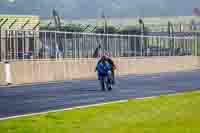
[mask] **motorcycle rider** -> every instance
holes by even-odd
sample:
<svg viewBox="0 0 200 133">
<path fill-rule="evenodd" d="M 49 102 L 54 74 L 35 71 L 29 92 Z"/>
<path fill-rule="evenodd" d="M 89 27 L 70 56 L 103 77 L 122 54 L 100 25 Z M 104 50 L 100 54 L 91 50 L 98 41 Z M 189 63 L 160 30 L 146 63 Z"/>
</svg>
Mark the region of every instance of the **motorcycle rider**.
<svg viewBox="0 0 200 133">
<path fill-rule="evenodd" d="M 115 65 L 113 60 L 111 58 L 108 52 L 107 54 L 103 55 L 101 59 L 99 60 L 97 64 L 99 64 L 102 60 L 106 60 L 111 66 L 111 72 L 112 84 L 115 84 L 115 72 L 114 72 L 116 68 L 116 65 Z"/>
<path fill-rule="evenodd" d="M 112 69 L 110 64 L 109 63 L 106 59 L 106 57 L 107 56 L 103 55 L 100 60 L 97 64 L 95 71 L 96 72 L 97 70 L 98 76 L 98 80 L 102 80 L 100 79 L 106 76 L 108 76 L 108 78 L 111 78 L 111 69 Z"/>
</svg>

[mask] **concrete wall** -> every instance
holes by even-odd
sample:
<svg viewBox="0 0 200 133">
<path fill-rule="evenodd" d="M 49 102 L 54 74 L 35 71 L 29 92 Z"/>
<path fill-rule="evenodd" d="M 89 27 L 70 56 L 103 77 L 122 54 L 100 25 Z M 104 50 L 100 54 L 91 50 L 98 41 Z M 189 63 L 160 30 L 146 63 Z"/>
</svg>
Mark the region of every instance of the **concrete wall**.
<svg viewBox="0 0 200 133">
<path fill-rule="evenodd" d="M 54 81 L 59 80 L 78 79 L 90 78 L 95 76 L 94 73 L 94 69 L 96 61 L 94 60 L 65 60 L 63 61 L 37 61 L 33 62 L 29 61 L 19 62 L 15 62 L 11 63 L 12 69 L 13 79 L 13 83 L 24 83 L 41 82 Z M 90 71 L 93 70 L 92 72 Z"/>
<path fill-rule="evenodd" d="M 0 85 L 4 85 L 5 83 L 5 78 L 4 65 L 3 63 L 0 63 Z"/>
<path fill-rule="evenodd" d="M 11 63 L 12 83 L 15 84 L 34 83 L 52 81 L 64 80 L 79 79 L 92 79 L 96 78 L 96 74 L 94 71 L 96 65 L 97 59 L 79 59 L 75 60 L 69 59 L 68 60 L 56 61 L 45 60 L 41 61 L 20 61 Z M 118 58 L 113 60 L 117 66 L 117 70 L 116 72 L 117 76 L 123 75 L 134 74 L 148 74 L 164 72 L 187 71 L 198 69 L 200 68 L 200 58 L 195 56 L 184 56 L 180 57 L 162 57 L 128 58 Z M 0 74 L 0 80 L 1 78 L 0 85 L 5 78 L 3 71 L 2 63 L 0 66 L 1 73 Z"/>
<path fill-rule="evenodd" d="M 179 56 L 181 57 L 175 56 L 177 57 L 149 57 L 134 59 L 119 59 L 115 61 L 119 68 L 118 75 L 137 74 L 148 74 L 164 72 L 171 72 L 182 71 L 186 71 L 195 70 L 200 68 L 200 58 L 196 56 Z"/>
</svg>

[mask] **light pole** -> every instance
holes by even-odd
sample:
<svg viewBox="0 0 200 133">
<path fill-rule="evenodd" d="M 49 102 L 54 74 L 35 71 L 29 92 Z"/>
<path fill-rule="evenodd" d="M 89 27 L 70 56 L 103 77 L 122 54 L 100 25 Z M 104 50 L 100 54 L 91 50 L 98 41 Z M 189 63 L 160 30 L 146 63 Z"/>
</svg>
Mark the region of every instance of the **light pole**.
<svg viewBox="0 0 200 133">
<path fill-rule="evenodd" d="M 104 44 L 103 49 L 103 53 L 104 55 L 107 50 L 107 22 L 106 17 L 104 13 L 104 12 L 103 10 L 102 17 L 103 20 L 104 24 L 103 22 L 104 30 Z"/>
<path fill-rule="evenodd" d="M 144 23 L 142 19 L 139 19 L 140 28 L 141 30 L 141 34 L 144 35 L 144 30 L 145 26 L 144 28 Z"/>
<path fill-rule="evenodd" d="M 174 40 L 173 37 L 174 31 L 172 23 L 169 21 L 168 22 L 168 35 L 170 38 L 169 37 L 170 41 L 169 39 L 169 44 L 170 52 L 173 48 L 174 42 L 173 44 Z M 171 54 L 173 55 L 173 50 Z M 171 38 L 172 36 L 172 40 Z"/>
<path fill-rule="evenodd" d="M 141 52 L 141 56 L 143 56 L 143 52 L 144 42 L 143 34 L 144 36 L 144 23 L 142 19 L 140 17 L 139 22 L 140 26 L 141 38 L 141 44 L 140 48 Z"/>
</svg>

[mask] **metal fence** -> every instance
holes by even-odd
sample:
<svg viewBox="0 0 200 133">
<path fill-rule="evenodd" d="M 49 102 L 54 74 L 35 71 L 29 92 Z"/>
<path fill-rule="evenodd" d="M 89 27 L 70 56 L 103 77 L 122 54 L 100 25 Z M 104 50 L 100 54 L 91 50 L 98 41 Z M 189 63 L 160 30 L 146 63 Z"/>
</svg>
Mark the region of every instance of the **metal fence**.
<svg viewBox="0 0 200 133">
<path fill-rule="evenodd" d="M 153 36 L 148 36 L 126 35 L 120 35 L 85 33 L 66 32 L 50 31 L 21 31 L 8 30 L 0 32 L 0 61 L 25 60 L 47 59 L 74 58 L 94 58 L 101 54 L 105 52 L 109 52 L 114 57 L 125 57 L 148 56 L 175 56 L 194 55 L 198 55 L 199 53 L 200 38 L 198 36 L 184 37 L 175 37 Z"/>
<path fill-rule="evenodd" d="M 200 24 L 191 24 L 193 23 L 189 24 L 183 24 L 179 23 L 181 24 L 171 24 L 171 28 L 172 27 L 174 32 L 193 32 L 200 31 Z M 160 24 L 153 24 L 155 25 L 151 24 L 145 24 L 145 28 L 146 26 L 147 28 L 150 32 L 168 32 L 169 28 L 168 24 L 158 25 Z"/>
</svg>

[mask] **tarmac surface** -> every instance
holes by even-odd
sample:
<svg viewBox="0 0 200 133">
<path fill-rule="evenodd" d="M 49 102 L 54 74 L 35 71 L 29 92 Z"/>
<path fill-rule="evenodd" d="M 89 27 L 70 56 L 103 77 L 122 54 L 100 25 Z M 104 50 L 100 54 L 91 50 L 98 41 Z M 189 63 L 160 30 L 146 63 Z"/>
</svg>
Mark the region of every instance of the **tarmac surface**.
<svg viewBox="0 0 200 133">
<path fill-rule="evenodd" d="M 120 100 L 139 98 L 152 96 L 156 96 L 181 92 L 196 90 L 200 88 L 200 70 L 195 70 L 197 71 L 183 72 L 164 73 L 149 75 L 134 75 L 118 77 L 116 80 L 116 84 L 111 92 L 106 91 L 106 92 L 101 91 L 99 83 L 97 80 L 77 80 L 69 81 L 54 83 L 43 84 L 31 85 L 20 86 L 4 87 L 0 87 L 0 118 L 4 118 L 31 113 L 36 113 L 58 109 L 69 108 L 80 106 Z"/>
</svg>

